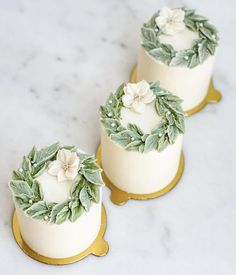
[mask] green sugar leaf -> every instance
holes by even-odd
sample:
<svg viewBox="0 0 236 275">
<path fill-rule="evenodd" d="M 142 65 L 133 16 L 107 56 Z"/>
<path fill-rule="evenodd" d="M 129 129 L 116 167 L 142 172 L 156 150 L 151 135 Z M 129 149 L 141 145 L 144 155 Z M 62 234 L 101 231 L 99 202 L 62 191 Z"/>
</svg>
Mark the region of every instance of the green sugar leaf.
<svg viewBox="0 0 236 275">
<path fill-rule="evenodd" d="M 170 144 L 173 144 L 176 139 L 178 135 L 178 132 L 175 126 L 171 125 L 170 124 L 167 130 L 167 132 L 169 139 Z"/>
<path fill-rule="evenodd" d="M 36 203 L 35 203 L 30 207 L 27 209 L 26 213 L 33 218 L 39 219 L 41 220 L 45 218 L 43 217 L 49 213 L 49 210 L 45 201 L 40 201 Z"/>
<path fill-rule="evenodd" d="M 89 196 L 92 200 L 93 201 L 96 203 L 98 203 L 100 199 L 100 187 L 95 185 L 90 184 L 88 185 L 87 186 L 87 191 Z"/>
<path fill-rule="evenodd" d="M 143 48 L 147 51 L 149 51 L 156 48 L 157 47 L 156 43 L 147 41 L 144 40 L 142 43 Z"/>
<path fill-rule="evenodd" d="M 127 130 L 116 134 L 113 134 L 110 136 L 112 140 L 116 142 L 122 146 L 125 147 L 132 141 L 131 138 L 132 137 L 130 133 L 131 132 Z"/>
<path fill-rule="evenodd" d="M 60 203 L 56 204 L 56 205 L 52 207 L 51 212 L 50 222 L 55 223 L 56 223 L 56 219 L 59 212 L 65 207 L 65 203 Z"/>
<path fill-rule="evenodd" d="M 25 172 L 29 172 L 30 173 L 32 169 L 31 162 L 29 158 L 25 156 L 23 157 L 22 168 L 24 171 Z"/>
<path fill-rule="evenodd" d="M 185 129 L 184 118 L 184 116 L 175 116 L 175 124 L 177 128 L 178 128 L 180 133 L 184 133 Z"/>
<path fill-rule="evenodd" d="M 44 162 L 46 163 L 42 163 L 41 165 L 33 166 L 32 170 L 32 174 L 33 178 L 36 178 L 43 174 L 43 173 L 46 169 L 48 167 L 48 163 Z"/>
<path fill-rule="evenodd" d="M 148 41 L 155 43 L 156 35 L 153 29 L 151 28 L 142 27 L 141 30 L 141 31 L 143 38 L 147 40 Z"/>
<path fill-rule="evenodd" d="M 199 58 L 197 53 L 193 54 L 193 55 L 190 60 L 189 67 L 189 68 L 193 68 L 197 66 L 198 64 L 199 66 Z"/>
<path fill-rule="evenodd" d="M 40 165 L 44 163 L 50 159 L 54 157 L 59 149 L 59 143 L 55 143 L 48 147 L 46 147 L 36 152 L 33 161 L 35 163 L 38 165 Z"/>
<path fill-rule="evenodd" d="M 115 97 L 118 99 L 120 99 L 124 94 L 124 89 L 125 83 L 122 83 L 118 88 L 115 93 Z"/>
<path fill-rule="evenodd" d="M 127 129 L 131 131 L 138 137 L 143 136 L 141 135 L 145 135 L 144 134 L 141 128 L 134 124 L 129 123 L 127 126 Z"/>
<path fill-rule="evenodd" d="M 152 56 L 163 63 L 169 65 L 169 64 L 171 60 L 171 55 L 170 53 L 165 51 L 161 48 L 157 48 L 152 50 L 148 53 Z"/>
<path fill-rule="evenodd" d="M 194 53 L 193 51 L 189 50 L 184 50 L 177 52 L 175 56 L 176 57 L 173 57 L 170 63 L 170 66 L 188 66 L 189 62 L 190 61 L 192 56 Z"/>
<path fill-rule="evenodd" d="M 67 220 L 69 218 L 70 214 L 70 210 L 68 206 L 67 205 L 65 206 L 57 213 L 55 222 L 56 224 L 60 224 Z"/>
<path fill-rule="evenodd" d="M 28 157 L 32 162 L 34 158 L 37 151 L 36 147 L 34 145 L 33 147 L 28 155 Z"/>
<path fill-rule="evenodd" d="M 193 9 L 184 9 L 185 15 L 185 17 L 187 17 L 195 13 L 195 10 Z"/>
<path fill-rule="evenodd" d="M 78 201 L 73 201 L 70 208 L 71 212 L 70 219 L 71 222 L 75 222 L 83 213 L 84 212 L 84 208 L 82 207 Z"/>
<path fill-rule="evenodd" d="M 133 141 L 132 141 L 124 148 L 128 151 L 138 151 L 139 146 L 143 143 L 142 140 L 135 140 Z"/>
<path fill-rule="evenodd" d="M 209 20 L 205 17 L 200 15 L 194 14 L 193 14 L 190 16 L 191 20 L 198 22 L 203 22 Z"/>
<path fill-rule="evenodd" d="M 24 174 L 23 176 L 23 172 L 22 174 L 19 170 L 15 170 L 15 172 L 14 170 L 12 176 L 13 180 L 23 180 L 24 182 L 25 179 Z"/>
<path fill-rule="evenodd" d="M 34 180 L 32 184 L 32 187 L 31 188 L 34 194 L 35 201 L 36 200 L 40 200 L 42 197 L 43 199 L 43 197 L 40 187 L 39 182 L 36 180 Z"/>
<path fill-rule="evenodd" d="M 203 63 L 207 58 L 208 57 L 207 40 L 205 40 L 205 39 L 201 41 L 199 46 L 198 49 L 198 55 L 200 63 Z"/>
<path fill-rule="evenodd" d="M 160 152 L 164 150 L 168 145 L 169 143 L 167 135 L 163 135 L 160 139 L 157 147 L 158 152 Z"/>
<path fill-rule="evenodd" d="M 151 134 L 153 135 L 149 135 L 146 140 L 145 143 L 144 148 L 144 152 L 148 152 L 152 150 L 157 148 L 158 143 L 159 139 L 160 138 L 158 134 Z"/>
<path fill-rule="evenodd" d="M 89 196 L 85 187 L 83 188 L 82 188 L 79 194 L 79 198 L 82 205 L 86 211 L 89 211 L 91 204 L 91 200 L 90 202 Z"/>
<path fill-rule="evenodd" d="M 190 29 L 190 30 L 195 32 L 196 30 L 197 32 L 197 28 L 196 25 L 194 21 L 188 18 L 185 18 L 184 22 L 185 22 L 186 27 Z"/>
<path fill-rule="evenodd" d="M 100 170 L 95 171 L 89 170 L 84 170 L 83 172 L 83 176 L 91 183 L 92 183 L 96 185 L 102 186 L 104 185 L 103 181 L 101 177 L 101 174 Z"/>
<path fill-rule="evenodd" d="M 15 201 L 21 210 L 22 209 L 24 211 L 28 209 L 31 205 L 29 202 L 29 198 L 27 196 L 27 200 L 25 195 L 23 198 L 23 195 L 19 195 L 21 196 L 15 196 L 14 201 L 15 199 Z"/>
<path fill-rule="evenodd" d="M 19 180 L 12 180 L 10 183 L 10 187 L 15 196 L 18 195 L 23 194 L 29 197 L 30 199 L 33 195 L 33 192 L 30 187 L 27 183 L 27 182 Z"/>
</svg>

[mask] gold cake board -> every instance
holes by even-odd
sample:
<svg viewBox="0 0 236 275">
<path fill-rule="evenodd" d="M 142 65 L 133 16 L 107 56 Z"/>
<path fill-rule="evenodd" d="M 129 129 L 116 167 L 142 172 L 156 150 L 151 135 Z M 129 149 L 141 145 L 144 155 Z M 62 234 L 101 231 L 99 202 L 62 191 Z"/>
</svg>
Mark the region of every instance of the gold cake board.
<svg viewBox="0 0 236 275">
<path fill-rule="evenodd" d="M 189 116 L 200 111 L 202 109 L 209 103 L 216 103 L 220 101 L 222 97 L 221 93 L 217 90 L 215 88 L 213 82 L 213 80 L 211 79 L 206 96 L 197 106 L 189 110 L 185 111 L 185 115 L 188 116 Z M 135 66 L 131 72 L 130 79 L 131 83 L 136 83 L 137 81 L 137 66 Z"/>
<path fill-rule="evenodd" d="M 179 165 L 179 166 L 175 176 L 169 184 L 164 188 L 156 192 L 151 193 L 147 194 L 140 194 L 128 193 L 116 187 L 109 179 L 106 175 L 104 171 L 102 172 L 102 176 L 105 183 L 108 188 L 110 189 L 111 193 L 111 200 L 114 204 L 121 205 L 125 203 L 130 199 L 143 200 L 156 198 L 161 196 L 165 194 L 175 187 L 179 181 L 182 175 L 184 168 L 184 155 L 182 151 L 180 158 Z M 99 144 L 96 154 L 97 163 L 102 167 L 101 152 L 101 147 Z"/>
<path fill-rule="evenodd" d="M 24 253 L 26 254 L 35 260 L 36 260 L 43 263 L 51 265 L 64 265 L 73 263 L 81 260 L 91 254 L 95 255 L 96 256 L 105 256 L 108 252 L 109 248 L 108 244 L 103 238 L 104 234 L 106 230 L 107 223 L 106 212 L 104 205 L 102 205 L 101 226 L 98 234 L 96 238 L 92 244 L 85 250 L 77 255 L 66 258 L 51 258 L 43 256 L 32 250 L 24 241 L 21 235 L 19 226 L 16 213 L 14 211 L 12 223 L 12 228 L 15 239 L 17 243 Z"/>
</svg>

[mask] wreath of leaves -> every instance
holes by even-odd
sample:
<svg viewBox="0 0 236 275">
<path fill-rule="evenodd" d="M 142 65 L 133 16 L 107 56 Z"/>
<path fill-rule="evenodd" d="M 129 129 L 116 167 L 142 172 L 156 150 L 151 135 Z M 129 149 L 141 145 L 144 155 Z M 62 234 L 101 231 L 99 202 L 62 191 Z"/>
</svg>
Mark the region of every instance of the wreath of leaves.
<svg viewBox="0 0 236 275">
<path fill-rule="evenodd" d="M 169 66 L 185 66 L 189 68 L 193 68 L 200 64 L 202 64 L 210 55 L 214 55 L 219 40 L 218 33 L 216 29 L 213 25 L 209 23 L 207 18 L 202 16 L 195 13 L 195 10 L 186 9 L 182 8 L 185 13 L 184 23 L 188 29 L 194 32 L 197 32 L 199 36 L 199 39 L 195 40 L 193 44 L 191 49 L 177 51 L 169 44 L 160 43 L 159 36 L 164 33 L 159 29 L 155 22 L 155 18 L 159 15 L 159 12 L 155 13 L 149 21 L 142 26 L 141 30 L 142 46 L 149 54 L 157 60 Z"/>
<path fill-rule="evenodd" d="M 51 223 L 60 224 L 67 220 L 74 222 L 82 215 L 84 211 L 89 211 L 92 203 L 98 203 L 100 199 L 100 188 L 103 184 L 101 176 L 101 170 L 97 165 L 93 156 L 78 152 L 77 148 L 73 146 L 68 146 L 60 147 L 59 143 L 55 143 L 38 151 L 34 146 L 28 155 L 23 158 L 22 166 L 17 170 L 13 171 L 12 179 L 9 185 L 14 197 L 14 199 L 18 206 L 28 215 L 33 218 L 46 221 Z M 40 188 L 40 185 L 37 179 L 47 168 L 51 161 L 55 160 L 57 152 L 63 148 L 75 152 L 76 152 L 80 160 L 80 164 L 78 172 L 78 176 L 76 182 L 73 184 L 69 200 L 63 203 L 49 203 L 43 200 L 43 194 Z"/>
<path fill-rule="evenodd" d="M 150 134 L 145 134 L 136 124 L 128 124 L 127 127 L 122 126 L 120 122 L 121 114 L 121 109 L 123 106 L 122 97 L 124 94 L 124 88 L 125 84 L 122 84 L 115 93 L 110 95 L 105 105 L 100 107 L 101 122 L 105 128 L 108 135 L 113 140 L 129 151 L 137 151 L 143 153 L 148 152 L 152 150 L 163 151 L 169 144 L 173 144 L 177 138 L 178 134 L 183 134 L 185 129 L 184 119 L 184 113 L 180 104 L 182 100 L 176 96 L 173 95 L 159 86 L 159 81 L 154 83 L 150 83 L 150 88 L 156 97 L 155 106 L 157 113 L 163 119 L 157 127 L 152 130 Z"/>
</svg>

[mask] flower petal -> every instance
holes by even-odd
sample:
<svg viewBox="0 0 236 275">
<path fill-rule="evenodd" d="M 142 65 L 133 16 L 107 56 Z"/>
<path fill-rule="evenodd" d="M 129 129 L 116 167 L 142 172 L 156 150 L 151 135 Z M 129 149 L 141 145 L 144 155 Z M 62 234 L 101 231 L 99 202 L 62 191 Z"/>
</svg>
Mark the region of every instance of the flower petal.
<svg viewBox="0 0 236 275">
<path fill-rule="evenodd" d="M 127 94 L 123 96 L 122 99 L 124 106 L 130 108 L 131 107 L 133 102 L 134 102 L 134 96 L 130 95 L 131 94 Z"/>
<path fill-rule="evenodd" d="M 184 22 L 185 12 L 181 9 L 170 9 L 166 7 L 163 7 L 160 11 L 158 16 L 155 19 L 155 21 L 157 25 L 165 34 L 170 35 L 174 35 L 174 34 L 184 30 L 186 27 Z"/>
<path fill-rule="evenodd" d="M 62 168 L 62 163 L 60 161 L 56 160 L 52 162 L 49 166 L 48 173 L 53 176 L 57 176 L 57 175 Z"/>
<path fill-rule="evenodd" d="M 71 152 L 68 150 L 62 149 L 58 151 L 57 156 L 57 160 L 58 160 L 64 163 L 64 164 L 67 163 L 67 159 L 68 155 L 67 157 L 67 151 Z"/>
<path fill-rule="evenodd" d="M 139 82 L 138 81 L 137 86 L 138 90 L 137 93 L 139 96 L 143 96 L 149 91 L 150 87 L 149 83 L 147 81 L 143 80 Z"/>
<path fill-rule="evenodd" d="M 67 180 L 67 177 L 65 175 L 65 171 L 62 169 L 58 172 L 57 177 L 58 182 L 61 182 Z"/>
<path fill-rule="evenodd" d="M 76 160 L 75 158 L 75 161 L 73 163 L 69 164 L 69 168 L 74 168 L 78 170 L 79 168 L 80 161 L 78 157 Z"/>
<path fill-rule="evenodd" d="M 165 6 L 166 7 L 161 8 L 159 13 L 160 15 L 161 16 L 167 18 L 172 16 L 173 14 L 173 10 Z"/>
<path fill-rule="evenodd" d="M 75 179 L 75 178 L 77 175 L 77 169 L 73 168 L 68 168 L 66 172 L 65 171 L 65 176 L 66 178 L 71 180 Z"/>
<path fill-rule="evenodd" d="M 142 101 L 134 101 L 134 103 L 132 105 L 133 110 L 138 113 L 143 113 L 145 109 L 146 106 L 145 105 Z"/>
<path fill-rule="evenodd" d="M 173 11 L 172 20 L 176 22 L 182 22 L 184 21 L 185 13 L 183 10 L 179 9 L 174 9 Z"/>
<path fill-rule="evenodd" d="M 75 164 L 78 163 L 78 157 L 76 152 L 71 152 L 70 157 L 68 160 L 67 164 L 69 165 L 73 165 L 75 162 Z"/>
<path fill-rule="evenodd" d="M 142 102 L 146 104 L 150 103 L 156 98 L 152 90 L 149 90 L 144 97 L 143 96 Z"/>
<path fill-rule="evenodd" d="M 128 83 L 126 86 L 126 94 L 130 94 L 129 95 L 135 96 L 137 92 L 137 88 L 138 88 L 136 83 Z"/>
</svg>

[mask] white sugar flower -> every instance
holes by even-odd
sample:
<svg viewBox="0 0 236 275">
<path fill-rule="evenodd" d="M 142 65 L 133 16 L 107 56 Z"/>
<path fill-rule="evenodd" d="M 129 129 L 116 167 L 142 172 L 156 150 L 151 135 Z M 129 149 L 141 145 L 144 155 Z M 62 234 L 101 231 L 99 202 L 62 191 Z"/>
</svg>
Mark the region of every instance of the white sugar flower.
<svg viewBox="0 0 236 275">
<path fill-rule="evenodd" d="M 48 170 L 48 173 L 53 176 L 56 176 L 58 181 L 59 182 L 67 180 L 74 180 L 78 173 L 79 166 L 80 160 L 76 153 L 77 152 L 71 152 L 70 150 L 62 149 L 58 151 L 57 155 L 56 160 L 51 163 Z"/>
<path fill-rule="evenodd" d="M 160 11 L 158 16 L 155 19 L 156 24 L 165 34 L 170 35 L 174 35 L 174 34 L 182 31 L 185 29 L 185 25 L 184 20 L 185 12 L 181 9 L 170 9 L 167 7 L 163 7 Z"/>
<path fill-rule="evenodd" d="M 140 113 L 144 112 L 146 105 L 147 104 L 152 102 L 155 98 L 155 96 L 150 88 L 150 87 L 149 83 L 144 80 L 143 80 L 135 84 L 128 83 L 124 88 L 124 94 L 122 98 L 123 103 L 125 107 L 130 108 L 134 111 L 138 113 Z"/>
</svg>

